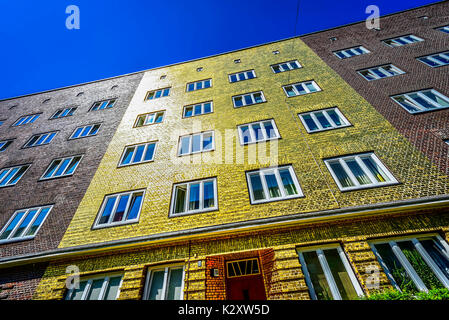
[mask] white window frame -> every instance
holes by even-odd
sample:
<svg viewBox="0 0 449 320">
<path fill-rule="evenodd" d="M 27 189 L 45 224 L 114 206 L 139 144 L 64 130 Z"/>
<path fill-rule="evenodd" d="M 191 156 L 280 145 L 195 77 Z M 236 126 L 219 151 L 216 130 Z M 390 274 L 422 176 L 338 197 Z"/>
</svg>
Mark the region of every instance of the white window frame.
<svg viewBox="0 0 449 320">
<path fill-rule="evenodd" d="M 76 111 L 77 107 L 70 107 L 68 108 L 60 109 L 55 112 L 50 118 L 51 119 L 57 119 L 66 117 L 71 116 L 72 116 L 75 111 Z"/>
<path fill-rule="evenodd" d="M 165 117 L 165 111 L 167 110 L 159 110 L 161 111 L 157 111 L 149 113 L 138 115 L 135 122 L 134 127 L 134 128 L 138 128 L 150 125 L 162 123 L 164 121 Z M 158 114 L 162 114 L 162 119 L 161 121 L 156 123 L 155 121 L 158 115 Z M 144 124 L 140 126 L 137 125 L 141 117 L 144 117 Z M 155 116 L 151 118 L 152 120 L 152 121 L 147 123 L 148 120 L 151 115 L 153 115 Z"/>
<path fill-rule="evenodd" d="M 101 127 L 101 123 L 94 123 L 96 124 L 91 124 L 84 126 L 77 127 L 72 133 L 69 138 L 69 140 L 75 139 L 88 138 L 86 137 L 96 136 L 98 133 Z M 82 136 L 81 137 L 82 132 L 88 127 L 92 127 L 91 128 L 87 134 L 88 135 Z M 74 135 L 78 129 L 82 128 L 80 129 L 82 129 L 79 136 L 75 137 L 74 136 Z M 95 126 L 98 126 L 98 128 L 94 134 L 91 134 Z"/>
<path fill-rule="evenodd" d="M 208 78 L 208 79 L 201 80 L 187 83 L 186 86 L 186 92 L 190 92 L 204 89 L 211 88 L 212 86 L 212 78 Z M 192 84 L 194 85 L 194 89 L 193 90 L 189 90 L 189 85 L 190 85 Z M 210 83 L 209 87 L 205 87 L 204 85 L 208 80 Z M 201 88 L 198 88 L 198 86 L 201 82 Z"/>
<path fill-rule="evenodd" d="M 172 87 L 166 87 L 164 88 L 158 89 L 149 91 L 146 93 L 145 100 L 146 101 L 157 99 L 165 97 L 170 96 L 171 88 Z M 164 95 L 164 91 L 167 90 L 168 90 L 168 94 L 166 95 Z M 159 97 L 156 97 L 156 96 L 158 92 L 162 92 L 161 93 Z M 149 98 L 149 96 L 153 93 L 152 98 Z"/>
<path fill-rule="evenodd" d="M 292 165 L 285 165 L 287 166 L 272 167 L 259 169 L 246 172 L 246 177 L 250 199 L 250 204 L 255 204 L 271 202 L 283 200 L 288 199 L 292 199 L 304 197 L 302 189 L 296 175 Z M 288 169 L 297 190 L 299 194 L 291 195 L 287 195 L 284 189 L 284 185 L 280 176 L 279 170 L 283 169 Z M 276 198 L 269 198 L 269 191 L 265 177 L 267 173 L 274 174 L 281 194 L 281 196 Z M 260 178 L 265 196 L 265 199 L 257 200 L 254 199 L 253 188 L 250 177 L 256 174 L 258 174 Z"/>
<path fill-rule="evenodd" d="M 178 142 L 178 156 L 184 156 L 201 153 L 206 152 L 214 151 L 215 149 L 215 135 L 213 130 L 209 130 L 211 131 L 206 131 L 198 133 L 191 134 L 180 136 Z M 209 149 L 205 150 L 203 149 L 204 135 L 206 135 L 207 134 L 211 134 L 212 136 L 212 147 Z M 193 137 L 198 135 L 202 136 L 201 137 L 200 144 L 201 149 L 198 151 L 192 152 L 193 144 Z M 182 145 L 182 139 L 186 137 L 190 137 L 189 144 L 189 151 L 186 153 L 181 153 Z"/>
<path fill-rule="evenodd" d="M 428 55 L 417 58 L 417 60 L 433 68 L 449 65 L 449 61 L 448 63 L 445 63 L 441 61 L 434 58 L 434 56 L 441 56 L 444 58 L 449 60 L 449 51 L 444 51 L 446 52 L 437 53 Z M 432 65 L 423 60 L 424 59 L 430 60 L 433 62 L 438 65 Z"/>
<path fill-rule="evenodd" d="M 280 134 L 276 125 L 274 119 L 269 119 L 265 120 L 259 121 L 238 125 L 237 128 L 239 136 L 240 145 L 247 145 L 257 143 L 264 142 L 272 140 L 276 140 L 281 138 Z M 269 138 L 266 133 L 263 123 L 270 122 L 274 130 L 275 136 L 276 137 Z M 262 129 L 261 131 L 262 133 L 263 139 L 261 140 L 256 140 L 254 131 L 252 126 L 256 124 L 259 124 Z M 248 126 L 250 134 L 251 140 L 250 142 L 244 142 L 242 130 L 240 129 L 244 126 Z"/>
<path fill-rule="evenodd" d="M 74 155 L 74 156 L 59 158 L 53 160 L 48 167 L 47 167 L 39 180 L 47 180 L 59 178 L 66 177 L 74 175 L 74 174 L 81 162 L 84 156 L 85 155 Z M 76 157 L 80 157 L 80 158 L 78 162 L 72 172 L 72 173 L 68 174 L 64 174 L 64 173 L 58 176 L 54 176 L 59 169 L 62 165 L 65 160 L 70 159 L 70 161 L 64 171 L 65 172 L 66 172 L 74 158 L 78 158 Z M 46 178 L 44 177 L 46 173 L 51 167 L 54 162 L 58 161 L 59 160 L 60 162 L 54 171 L 53 175 L 49 177 Z"/>
<path fill-rule="evenodd" d="M 0 143 L 0 153 L 3 152 L 5 152 L 7 148 L 11 145 L 14 140 L 15 139 L 8 139 L 4 140 L 1 140 Z M 1 149 L 4 148 L 3 150 Z"/>
<path fill-rule="evenodd" d="M 312 133 L 331 130 L 341 128 L 347 127 L 352 125 L 342 113 L 337 106 L 330 108 L 322 109 L 298 114 L 299 117 L 304 127 L 308 133 Z M 327 121 L 332 125 L 328 129 L 323 127 L 317 118 L 315 113 L 322 112 Z M 316 130 L 310 130 L 306 122 L 303 117 L 309 114 L 319 129 Z M 332 110 L 334 110 L 340 118 L 342 125 L 337 125 L 333 120 L 326 112 Z"/>
<path fill-rule="evenodd" d="M 124 150 L 121 157 L 119 161 L 118 167 L 123 167 L 140 164 L 143 163 L 153 162 L 155 156 L 158 143 L 157 142 L 159 141 L 150 141 L 152 142 L 148 142 L 137 144 L 125 146 Z M 155 145 L 152 158 L 149 160 L 142 160 L 138 162 L 133 163 L 134 158 L 135 159 L 136 155 L 136 151 L 138 147 L 144 145 L 145 147 L 142 154 L 142 159 L 143 159 L 148 149 L 148 146 L 153 144 Z M 125 155 L 128 148 L 134 148 L 133 154 L 130 163 L 126 164 L 122 164 Z"/>
<path fill-rule="evenodd" d="M 370 53 L 370 51 L 364 47 L 362 46 L 357 46 L 349 48 L 335 51 L 332 53 L 340 59 L 345 59 L 361 55 Z M 362 53 L 360 53 L 355 50 L 355 49 L 359 49 L 364 52 Z M 337 54 L 341 53 L 344 57 L 342 57 Z M 347 53 L 348 51 L 352 53 L 354 54 L 352 55 L 348 53 Z"/>
<path fill-rule="evenodd" d="M 31 123 L 33 123 L 39 118 L 42 113 L 37 113 L 35 114 L 34 114 L 22 116 L 18 119 L 11 125 L 14 127 L 24 125 Z"/>
<path fill-rule="evenodd" d="M 391 97 L 392 100 L 399 105 L 408 112 L 412 114 L 417 114 L 430 111 L 444 109 L 449 108 L 449 106 L 441 106 L 431 99 L 425 96 L 422 92 L 430 91 L 434 94 L 438 96 L 443 100 L 445 100 L 449 102 L 449 98 L 445 96 L 439 92 L 434 89 L 427 89 L 396 95 Z M 420 97 L 425 100 L 436 108 L 428 109 L 410 97 L 410 94 L 416 94 Z M 411 104 L 416 108 L 420 111 L 414 111 L 409 110 L 401 104 L 395 99 L 397 97 L 403 97 Z"/>
<path fill-rule="evenodd" d="M 207 101 L 199 103 L 188 105 L 184 106 L 183 111 L 183 118 L 191 118 L 196 116 L 203 115 L 211 113 L 215 112 L 214 111 L 213 101 L 211 100 L 212 101 Z M 195 107 L 199 105 L 201 105 L 201 113 L 199 114 L 194 114 L 195 108 Z M 186 109 L 191 107 L 192 109 L 192 115 L 188 117 L 186 117 Z M 206 113 L 205 110 L 205 104 L 208 104 L 206 103 L 210 103 L 211 107 L 211 111 Z"/>
<path fill-rule="evenodd" d="M 110 278 L 121 276 L 120 282 L 118 286 L 117 295 L 114 300 L 118 300 L 117 299 L 120 295 L 121 286 L 122 286 L 124 277 L 122 273 L 119 273 L 115 274 L 109 274 L 106 276 L 99 276 L 85 279 L 81 279 L 80 282 L 87 282 L 85 287 L 84 288 L 82 296 L 80 300 L 86 300 L 87 296 L 89 293 L 91 288 L 92 282 L 96 280 L 103 279 L 103 282 L 101 290 L 99 294 L 98 300 L 103 300 L 104 297 L 106 292 L 106 288 L 107 288 L 109 284 Z M 65 299 L 66 300 L 72 300 L 70 299 L 69 299 L 73 293 L 74 289 L 75 288 L 71 288 L 71 290 L 70 288 L 66 294 Z"/>
<path fill-rule="evenodd" d="M 318 92 L 322 91 L 322 90 L 314 80 L 309 80 L 311 81 L 306 81 L 282 86 L 284 92 L 288 98 L 293 97 L 309 94 Z M 295 86 L 297 85 L 303 85 L 303 87 L 306 92 L 307 93 L 299 93 L 299 92 Z M 294 91 L 295 95 L 290 96 L 287 91 L 286 88 L 288 87 L 292 87 L 293 91 Z M 310 91 L 310 89 L 306 85 L 310 83 L 316 90 L 317 91 Z"/>
<path fill-rule="evenodd" d="M 98 111 L 113 108 L 115 105 L 117 101 L 117 98 L 111 98 L 113 99 L 109 99 L 98 101 L 97 101 L 93 104 L 89 110 L 89 112 L 92 111 Z M 100 107 L 105 103 L 106 103 L 105 107 L 101 108 Z M 100 104 L 97 106 L 95 105 Z"/>
<path fill-rule="evenodd" d="M 0 187 L 1 188 L 12 186 L 16 185 L 21 179 L 25 174 L 31 166 L 31 164 L 26 164 L 24 165 L 19 165 L 11 167 L 1 168 L 0 170 L 0 174 L 6 170 L 8 170 L 7 173 L 0 178 L 0 183 L 2 183 L 8 176 L 11 171 L 17 168 L 19 168 L 18 169 L 15 174 L 8 179 L 8 182 L 10 182 L 16 175 L 21 169 L 21 168 L 26 167 L 25 171 L 22 174 L 19 178 L 15 183 L 11 184 L 8 183 Z"/>
<path fill-rule="evenodd" d="M 254 69 L 252 69 L 250 70 L 242 71 L 234 73 L 228 75 L 228 79 L 230 83 L 233 83 L 248 80 L 256 78 L 256 74 Z M 231 77 L 233 76 L 236 76 L 237 81 L 232 81 Z M 254 76 L 251 78 L 248 77 L 248 73 L 250 73 Z M 240 79 L 240 75 L 243 75 L 243 79 Z"/>
<path fill-rule="evenodd" d="M 275 64 L 271 65 L 271 69 L 275 74 L 293 70 L 302 68 L 302 65 L 297 61 L 299 60 L 290 60 L 292 61 L 288 61 Z M 276 72 L 274 68 L 276 67 L 279 67 L 280 72 Z M 290 65 L 293 63 L 297 65 L 297 68 L 294 68 Z M 288 67 L 286 70 L 283 66 L 283 65 L 287 65 Z"/>
<path fill-rule="evenodd" d="M 182 277 L 181 296 L 180 300 L 184 300 L 184 296 L 185 274 L 185 265 L 181 264 L 173 264 L 175 265 L 160 266 L 156 266 L 148 269 L 146 278 L 145 283 L 144 292 L 141 300 L 149 300 L 149 296 L 153 278 L 153 273 L 159 271 L 164 271 L 164 277 L 162 291 L 161 295 L 165 298 L 160 300 L 166 300 L 168 292 L 167 287 L 168 289 L 168 282 L 170 278 L 170 272 L 174 269 L 182 269 Z"/>
<path fill-rule="evenodd" d="M 384 44 L 392 48 L 403 46 L 407 45 L 424 41 L 425 40 L 412 34 L 408 34 L 408 35 L 401 36 L 387 39 L 381 41 L 384 43 Z M 394 46 L 386 42 L 388 41 L 392 41 L 394 42 Z M 410 37 L 416 41 L 411 41 L 408 39 L 406 39 L 406 37 Z M 397 41 L 397 40 L 401 40 L 402 41 L 407 43 L 405 44 L 403 44 Z"/>
<path fill-rule="evenodd" d="M 239 108 L 250 105 L 253 105 L 266 102 L 265 95 L 264 97 L 263 91 L 257 91 L 255 92 L 247 93 L 239 95 L 233 96 L 232 99 L 234 108 Z M 257 103 L 254 97 L 255 94 L 260 94 L 262 99 L 262 101 Z M 242 98 L 242 103 L 244 103 L 240 106 L 237 106 L 234 100 L 238 98 Z M 252 101 L 252 103 L 248 104 L 246 103 L 245 96 L 250 96 Z"/>
<path fill-rule="evenodd" d="M 50 144 L 56 136 L 58 132 L 59 131 L 50 131 L 52 132 L 48 132 L 37 134 L 34 135 L 29 138 L 22 148 L 27 148 L 36 147 L 44 145 Z M 44 135 L 47 135 L 40 145 L 35 143 L 40 140 Z M 29 143 L 34 137 L 38 137 L 33 144 L 34 145 L 28 145 Z M 48 139 L 53 133 L 55 133 L 49 142 L 46 142 Z"/>
<path fill-rule="evenodd" d="M 436 30 L 446 33 L 448 33 L 449 35 L 449 25 L 445 26 L 444 26 L 436 28 Z"/>
<path fill-rule="evenodd" d="M 368 81 L 372 81 L 382 79 L 399 75 L 404 74 L 405 74 L 405 72 L 392 64 L 386 64 L 384 65 L 378 66 L 361 70 L 357 71 L 358 74 Z M 394 70 L 397 74 L 391 74 L 390 71 L 386 70 L 385 67 L 389 67 Z M 375 79 L 370 79 L 366 77 L 363 73 L 364 72 L 369 72 L 370 76 Z M 373 71 L 375 70 L 385 75 L 385 77 L 381 77 Z"/>
</svg>

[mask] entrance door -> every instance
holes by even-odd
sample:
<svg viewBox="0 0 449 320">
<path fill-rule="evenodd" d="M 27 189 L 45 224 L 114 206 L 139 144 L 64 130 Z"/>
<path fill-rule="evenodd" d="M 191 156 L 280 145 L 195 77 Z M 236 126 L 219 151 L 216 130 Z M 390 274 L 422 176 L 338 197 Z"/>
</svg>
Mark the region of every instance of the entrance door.
<svg viewBox="0 0 449 320">
<path fill-rule="evenodd" d="M 253 258 L 251 259 L 239 260 L 226 262 L 226 271 L 227 269 L 226 280 L 227 296 L 229 300 L 266 300 L 265 288 L 263 281 L 263 277 L 260 271 L 259 262 L 257 258 Z"/>
</svg>

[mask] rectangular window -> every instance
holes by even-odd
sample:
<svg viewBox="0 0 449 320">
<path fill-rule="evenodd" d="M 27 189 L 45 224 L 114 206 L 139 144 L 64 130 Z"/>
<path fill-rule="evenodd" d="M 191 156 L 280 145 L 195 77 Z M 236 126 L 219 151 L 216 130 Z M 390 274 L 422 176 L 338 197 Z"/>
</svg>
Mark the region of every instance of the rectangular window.
<svg viewBox="0 0 449 320">
<path fill-rule="evenodd" d="M 239 107 L 261 103 L 266 101 L 264 95 L 262 91 L 258 91 L 258 92 L 249 93 L 232 97 L 234 106 L 235 108 Z"/>
<path fill-rule="evenodd" d="M 166 267 L 154 268 L 148 270 L 143 298 L 145 300 L 183 300 L 184 276 L 184 270 L 183 266 L 168 266 Z"/>
<path fill-rule="evenodd" d="M 423 90 L 395 96 L 392 97 L 393 100 L 410 113 L 414 114 L 439 109 L 449 108 L 449 98 L 440 93 L 433 89 L 428 90 Z"/>
<path fill-rule="evenodd" d="M 49 133 L 45 133 L 33 135 L 23 147 L 23 148 L 32 147 L 48 144 L 50 143 L 57 133 L 58 132 L 47 132 Z"/>
<path fill-rule="evenodd" d="M 321 91 L 321 89 L 317 84 L 315 81 L 307 81 L 305 82 L 304 82 L 288 85 L 283 86 L 283 89 L 287 96 L 288 97 L 303 95 L 316 92 Z"/>
<path fill-rule="evenodd" d="M 179 140 L 178 154 L 179 156 L 203 152 L 210 151 L 214 150 L 214 130 L 205 132 L 194 134 L 183 136 L 181 136 Z"/>
<path fill-rule="evenodd" d="M 259 262 L 257 258 L 252 258 L 254 259 L 249 259 L 233 261 L 227 261 L 226 264 L 227 277 L 230 278 L 235 277 L 250 276 L 260 274 Z"/>
<path fill-rule="evenodd" d="M 344 252 L 339 245 L 338 247 L 321 248 L 308 250 L 298 249 L 298 253 L 301 266 L 309 291 L 310 295 L 313 300 L 357 300 L 359 296 L 363 296 L 363 291 L 354 273 Z"/>
<path fill-rule="evenodd" d="M 55 119 L 70 116 L 72 116 L 75 111 L 78 108 L 74 107 L 70 107 L 72 108 L 61 109 L 57 111 L 53 115 L 50 119 Z"/>
<path fill-rule="evenodd" d="M 161 123 L 164 119 L 165 111 L 157 111 L 159 112 L 154 112 L 141 115 L 138 116 L 134 127 L 140 127 L 153 124 Z"/>
<path fill-rule="evenodd" d="M 247 70 L 249 71 L 245 71 L 232 74 L 228 75 L 229 81 L 230 83 L 241 81 L 252 79 L 256 77 L 255 72 L 254 70 Z"/>
<path fill-rule="evenodd" d="M 212 85 L 212 79 L 207 79 L 205 80 L 197 81 L 195 82 L 187 83 L 187 88 L 186 90 L 187 92 L 194 91 L 211 87 Z"/>
<path fill-rule="evenodd" d="M 163 97 L 169 96 L 171 87 L 167 87 L 169 88 L 164 88 L 151 91 L 147 92 L 147 94 L 145 100 L 150 100 L 157 99 Z"/>
<path fill-rule="evenodd" d="M 122 284 L 122 275 L 110 275 L 106 276 L 98 277 L 82 280 L 80 280 L 78 289 L 74 288 L 67 291 L 65 298 L 65 300 L 116 300 L 119 295 L 119 291 Z"/>
<path fill-rule="evenodd" d="M 342 50 L 336 51 L 334 53 L 338 58 L 343 59 L 350 58 L 359 55 L 370 53 L 371 52 L 362 46 L 358 46 L 356 47 L 350 48 Z"/>
<path fill-rule="evenodd" d="M 194 213 L 211 211 L 214 210 L 218 210 L 216 177 L 215 178 L 175 184 L 173 188 L 172 199 L 170 214 L 171 217 Z"/>
<path fill-rule="evenodd" d="M 403 36 L 395 38 L 384 40 L 383 41 L 385 44 L 391 47 L 397 47 L 418 42 L 421 42 L 425 40 L 413 35 L 406 35 L 408 36 Z"/>
<path fill-rule="evenodd" d="M 435 54 L 430 55 L 418 58 L 417 59 L 422 62 L 432 67 L 437 67 L 444 66 L 449 64 L 449 51 L 446 51 L 446 52 Z"/>
<path fill-rule="evenodd" d="M 133 191 L 109 195 L 105 197 L 96 220 L 93 227 L 106 227 L 125 224 L 139 221 L 140 213 L 144 196 L 144 190 L 136 190 L 138 191 Z"/>
<path fill-rule="evenodd" d="M 44 180 L 49 179 L 60 177 L 73 175 L 82 158 L 82 155 L 72 156 L 73 157 L 62 158 L 53 160 L 43 175 L 40 180 Z"/>
<path fill-rule="evenodd" d="M 86 137 L 93 136 L 97 134 L 101 125 L 99 124 L 91 124 L 93 125 L 89 125 L 76 128 L 74 132 L 72 134 L 69 139 L 76 139 Z"/>
<path fill-rule="evenodd" d="M 27 124 L 35 122 L 39 117 L 42 114 L 31 114 L 33 115 L 28 115 L 20 117 L 12 126 L 18 126 Z"/>
<path fill-rule="evenodd" d="M 141 163 L 153 161 L 154 159 L 154 155 L 156 146 L 156 142 L 151 142 L 149 143 L 139 144 L 125 147 L 122 157 L 119 163 L 119 167 L 124 166 Z"/>
<path fill-rule="evenodd" d="M 111 108 L 115 105 L 116 99 L 108 99 L 110 100 L 106 100 L 95 102 L 90 109 L 90 111 L 94 111 L 106 109 Z"/>
<path fill-rule="evenodd" d="M 264 121 L 256 122 L 241 125 L 237 126 L 241 145 L 243 145 L 258 142 L 266 141 L 281 138 L 277 128 L 274 120 L 268 120 Z"/>
<path fill-rule="evenodd" d="M 5 187 L 14 185 L 18 182 L 28 169 L 31 165 L 22 165 L 18 166 L 0 169 L 0 187 Z"/>
<path fill-rule="evenodd" d="M 11 140 L 4 140 L 0 141 L 0 152 L 2 152 L 6 150 L 9 146 L 10 145 L 12 144 L 13 140 L 14 139 L 9 139 Z"/>
<path fill-rule="evenodd" d="M 337 107 L 315 111 L 299 114 L 301 121 L 306 129 L 308 133 L 323 131 L 328 130 L 344 127 L 350 126 L 350 123 L 344 116 Z"/>
<path fill-rule="evenodd" d="M 370 245 L 384 271 L 394 287 L 401 291 L 406 291 L 414 293 L 420 291 L 427 291 L 431 289 L 445 288 L 449 289 L 449 245 L 438 235 L 436 236 L 422 236 L 417 238 L 375 242 Z"/>
<path fill-rule="evenodd" d="M 185 106 L 183 112 L 183 118 L 187 118 L 204 114 L 212 113 L 213 111 L 213 102 L 211 101 L 207 101 L 209 102 L 205 102 L 192 105 Z"/>
<path fill-rule="evenodd" d="M 406 73 L 392 64 L 387 64 L 389 65 L 385 65 L 358 71 L 359 74 L 363 76 L 366 80 L 370 81 L 398 75 Z"/>
<path fill-rule="evenodd" d="M 302 67 L 297 60 L 293 60 L 295 61 L 290 61 L 277 64 L 271 65 L 271 68 L 274 73 L 278 73 L 292 70 L 301 68 Z"/>
<path fill-rule="evenodd" d="M 252 204 L 281 200 L 286 199 L 302 197 L 303 195 L 301 188 L 294 172 L 293 167 L 290 165 L 277 168 L 269 168 L 248 172 L 246 174 L 247 181 L 250 192 L 250 199 Z"/>
<path fill-rule="evenodd" d="M 445 26 L 437 28 L 437 30 L 442 32 L 449 33 L 449 25 L 447 26 Z"/>
<path fill-rule="evenodd" d="M 37 233 L 51 210 L 53 206 L 45 206 L 41 207 L 37 207 L 25 209 L 17 210 L 9 220 L 3 228 L 0 233 L 0 243 L 8 242 L 25 240 L 34 238 Z"/>
<path fill-rule="evenodd" d="M 332 175 L 341 191 L 360 189 L 372 187 L 389 185 L 397 183 L 397 181 L 394 177 L 381 162 L 374 153 L 364 153 L 366 154 L 353 155 L 330 159 L 324 161 L 328 169 Z"/>
<path fill-rule="evenodd" d="M 0 120 L 0 127 L 3 123 L 7 120 Z"/>
</svg>

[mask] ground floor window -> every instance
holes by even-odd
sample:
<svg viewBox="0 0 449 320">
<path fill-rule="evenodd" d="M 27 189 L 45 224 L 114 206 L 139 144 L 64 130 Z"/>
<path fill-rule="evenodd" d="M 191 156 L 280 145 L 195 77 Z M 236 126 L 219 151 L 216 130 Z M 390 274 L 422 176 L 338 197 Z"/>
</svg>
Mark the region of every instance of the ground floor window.
<svg viewBox="0 0 449 320">
<path fill-rule="evenodd" d="M 106 276 L 81 280 L 79 283 L 79 288 L 74 288 L 69 290 L 66 295 L 66 300 L 116 300 L 119 294 L 119 290 L 122 282 L 122 275 L 113 275 L 109 276 Z"/>
<path fill-rule="evenodd" d="M 183 266 L 166 266 L 168 267 L 152 268 L 148 270 L 145 289 L 143 297 L 144 300 L 183 300 L 184 272 Z"/>
</svg>

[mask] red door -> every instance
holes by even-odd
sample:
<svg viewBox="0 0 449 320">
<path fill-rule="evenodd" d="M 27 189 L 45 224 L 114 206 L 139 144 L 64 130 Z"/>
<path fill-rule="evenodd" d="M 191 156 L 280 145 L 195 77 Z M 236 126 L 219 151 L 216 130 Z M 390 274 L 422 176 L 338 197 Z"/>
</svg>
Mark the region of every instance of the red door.
<svg viewBox="0 0 449 320">
<path fill-rule="evenodd" d="M 226 262 L 226 269 L 227 273 L 226 278 L 227 298 L 230 300 L 266 300 L 265 288 L 261 271 L 259 267 L 259 262 L 257 258 L 253 258 L 249 259 Z"/>
</svg>

